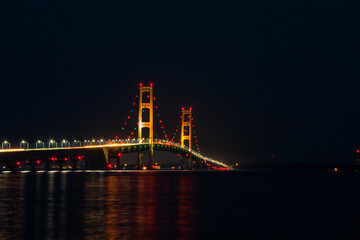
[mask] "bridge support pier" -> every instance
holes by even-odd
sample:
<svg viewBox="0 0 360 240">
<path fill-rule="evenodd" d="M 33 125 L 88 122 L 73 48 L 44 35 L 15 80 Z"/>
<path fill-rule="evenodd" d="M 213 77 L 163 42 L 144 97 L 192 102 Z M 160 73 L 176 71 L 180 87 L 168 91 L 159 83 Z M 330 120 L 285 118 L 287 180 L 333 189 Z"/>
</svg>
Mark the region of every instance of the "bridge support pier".
<svg viewBox="0 0 360 240">
<path fill-rule="evenodd" d="M 50 161 L 45 161 L 45 169 L 46 171 L 50 171 Z"/>
<path fill-rule="evenodd" d="M 154 161 L 153 160 L 153 152 L 154 151 L 150 150 L 146 152 L 139 152 L 138 155 L 138 160 L 137 169 L 139 170 L 143 169 L 144 166 L 143 161 L 143 157 L 144 155 L 148 155 L 149 157 L 149 161 L 147 167 L 148 170 L 153 170 Z"/>
<path fill-rule="evenodd" d="M 69 158 L 67 157 L 63 158 L 59 158 L 58 161 L 58 166 L 60 171 L 62 171 L 64 167 L 64 163 L 68 161 L 66 160 L 69 160 Z"/>
<path fill-rule="evenodd" d="M 61 161 L 59 161 L 59 169 L 60 171 L 63 170 L 63 162 Z"/>
<path fill-rule="evenodd" d="M 116 159 L 116 169 L 118 170 L 122 169 L 120 167 L 120 162 L 121 158 L 119 155 Z"/>
<path fill-rule="evenodd" d="M 14 173 L 18 172 L 18 169 L 20 165 L 20 162 L 15 162 L 17 163 L 7 163 L 6 166 L 10 171 Z"/>
<path fill-rule="evenodd" d="M 31 171 L 35 171 L 35 169 L 40 163 L 40 161 L 39 160 L 35 161 L 32 160 L 28 161 L 30 160 L 26 161 L 27 165 L 30 167 Z"/>
<path fill-rule="evenodd" d="M 71 158 L 72 164 L 72 170 L 76 170 L 77 169 L 77 165 L 78 159 L 74 158 L 72 160 Z"/>
<path fill-rule="evenodd" d="M 101 170 L 106 169 L 108 163 L 105 155 L 103 149 L 99 148 L 100 149 L 88 149 L 85 153 L 86 158 L 85 161 L 85 169 L 90 170 Z"/>
<path fill-rule="evenodd" d="M 181 156 L 180 159 L 180 170 L 184 170 L 184 165 L 183 156 Z"/>
<path fill-rule="evenodd" d="M 138 152 L 138 155 L 137 168 L 139 170 L 143 168 L 142 163 L 142 159 L 143 153 L 142 152 Z"/>
<path fill-rule="evenodd" d="M 153 154 L 153 149 L 152 149 L 150 150 L 149 151 L 149 157 L 148 170 L 153 170 L 154 168 L 154 162 L 153 157 L 154 159 Z"/>
</svg>

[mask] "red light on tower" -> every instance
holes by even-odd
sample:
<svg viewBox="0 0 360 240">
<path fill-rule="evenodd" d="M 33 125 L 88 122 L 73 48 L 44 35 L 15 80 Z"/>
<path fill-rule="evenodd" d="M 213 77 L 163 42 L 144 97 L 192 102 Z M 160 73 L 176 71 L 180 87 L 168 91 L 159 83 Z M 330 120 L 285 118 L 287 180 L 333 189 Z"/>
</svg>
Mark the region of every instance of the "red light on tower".
<svg viewBox="0 0 360 240">
<path fill-rule="evenodd" d="M 355 151 L 358 153 L 360 153 L 360 150 L 358 149 Z"/>
<path fill-rule="evenodd" d="M 112 166 L 109 162 L 108 167 L 109 168 L 110 168 L 111 170 Z"/>
<path fill-rule="evenodd" d="M 141 83 L 138 85 L 141 87 L 144 85 Z"/>
<path fill-rule="evenodd" d="M 190 111 L 192 111 L 192 108 L 189 108 Z"/>
<path fill-rule="evenodd" d="M 17 164 L 15 165 L 20 166 L 20 162 L 19 161 L 15 163 Z"/>
<path fill-rule="evenodd" d="M 118 153 L 118 157 L 121 157 L 121 153 Z"/>
<path fill-rule="evenodd" d="M 153 83 L 150 83 L 150 87 L 154 86 L 153 85 Z"/>
<path fill-rule="evenodd" d="M 182 108 L 182 111 L 184 111 L 184 108 Z"/>
<path fill-rule="evenodd" d="M 40 164 L 40 160 L 37 160 L 37 164 Z"/>
</svg>

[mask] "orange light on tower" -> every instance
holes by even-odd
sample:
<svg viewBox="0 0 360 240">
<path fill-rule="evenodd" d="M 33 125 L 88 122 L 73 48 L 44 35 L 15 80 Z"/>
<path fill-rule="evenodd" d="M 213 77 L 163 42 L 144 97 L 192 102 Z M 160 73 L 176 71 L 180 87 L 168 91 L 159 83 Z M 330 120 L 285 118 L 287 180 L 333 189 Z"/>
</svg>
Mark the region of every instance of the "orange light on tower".
<svg viewBox="0 0 360 240">
<path fill-rule="evenodd" d="M 140 86 L 139 97 L 139 105 L 138 126 L 138 141 L 139 143 L 143 143 L 143 138 L 142 129 L 144 128 L 148 128 L 149 130 L 150 149 L 149 150 L 149 166 L 151 166 L 153 161 L 153 103 L 154 99 L 153 94 L 153 85 L 152 83 L 148 86 Z M 144 120 L 143 122 L 143 115 L 144 109 L 149 109 L 149 121 L 145 122 Z M 144 154 L 139 152 L 138 157 L 138 166 L 141 167 L 142 163 L 142 155 Z M 149 95 L 148 94 L 149 101 L 147 102 L 143 102 L 143 93 L 148 93 Z"/>
<path fill-rule="evenodd" d="M 188 140 L 189 142 L 189 150 L 191 150 L 191 126 L 192 116 L 191 109 L 193 108 L 189 108 L 189 110 L 185 110 L 185 108 L 182 108 L 182 112 L 181 119 L 182 117 L 181 126 L 181 147 L 183 147 L 186 145 L 184 144 L 185 140 Z M 185 134 L 185 126 L 189 128 L 189 132 L 186 132 L 188 134 Z M 189 117 L 187 121 L 185 121 L 185 116 L 188 115 Z"/>
</svg>

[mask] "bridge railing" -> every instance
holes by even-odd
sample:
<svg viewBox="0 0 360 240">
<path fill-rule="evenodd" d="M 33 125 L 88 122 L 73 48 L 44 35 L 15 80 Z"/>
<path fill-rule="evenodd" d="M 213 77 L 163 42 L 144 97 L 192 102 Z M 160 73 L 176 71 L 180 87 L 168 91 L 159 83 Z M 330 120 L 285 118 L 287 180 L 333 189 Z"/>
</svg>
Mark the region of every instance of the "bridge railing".
<svg viewBox="0 0 360 240">
<path fill-rule="evenodd" d="M 73 141 L 73 147 L 78 146 L 99 145 L 111 143 L 122 144 L 136 144 L 143 143 L 147 144 L 150 143 L 150 139 L 146 138 L 141 139 L 133 138 L 131 139 L 114 139 L 106 141 L 102 139 L 95 140 L 97 139 L 80 141 L 76 140 Z M 51 140 L 47 143 L 39 140 L 35 144 L 34 149 L 57 148 L 66 148 L 71 147 L 71 143 L 66 140 L 62 140 L 59 145 L 55 140 Z M 186 146 L 182 147 L 193 155 L 212 163 L 228 168 L 229 166 L 221 162 L 211 158 L 203 156 L 203 155 L 193 150 L 191 150 Z M 173 146 L 180 147 L 182 146 L 178 143 L 175 142 L 162 139 L 154 139 L 154 143 L 160 143 L 169 144 Z M 14 149 L 14 148 L 9 141 L 4 141 L 2 145 L 2 149 L 6 150 L 7 149 Z M 24 149 L 31 149 L 28 142 L 22 140 L 19 145 L 19 148 Z"/>
</svg>

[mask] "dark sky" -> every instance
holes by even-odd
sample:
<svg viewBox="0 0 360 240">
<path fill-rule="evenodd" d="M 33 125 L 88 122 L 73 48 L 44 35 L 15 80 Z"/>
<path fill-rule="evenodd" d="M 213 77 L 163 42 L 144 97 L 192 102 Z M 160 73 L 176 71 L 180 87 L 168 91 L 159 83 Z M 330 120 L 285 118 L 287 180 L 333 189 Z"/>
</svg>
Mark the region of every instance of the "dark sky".
<svg viewBox="0 0 360 240">
<path fill-rule="evenodd" d="M 236 161 L 253 162 L 282 162 L 286 163 L 303 162 L 354 163 L 353 149 L 360 144 L 359 73 L 359 7 L 349 1 L 180 1 L 149 1 L 121 3 L 117 1 L 5 1 L 0 4 L 0 92 L 1 106 L 0 137 L 16 142 L 22 138 L 33 141 L 39 138 L 65 138 L 111 137 L 120 134 L 120 126 L 128 114 L 129 108 L 138 90 L 138 82 L 155 84 L 155 93 L 162 116 L 170 132 L 176 127 L 181 107 L 192 106 L 201 150 L 206 155 L 231 163 Z"/>
</svg>

